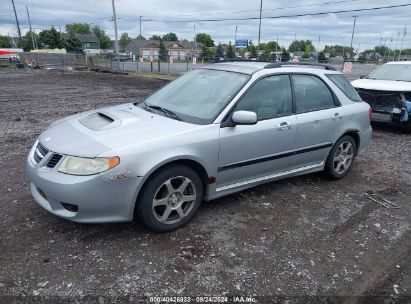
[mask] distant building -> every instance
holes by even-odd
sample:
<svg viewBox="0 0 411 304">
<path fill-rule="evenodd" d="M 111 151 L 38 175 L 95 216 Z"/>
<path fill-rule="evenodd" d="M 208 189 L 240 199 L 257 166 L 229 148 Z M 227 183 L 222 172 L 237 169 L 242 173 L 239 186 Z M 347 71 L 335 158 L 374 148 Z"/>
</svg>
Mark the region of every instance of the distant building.
<svg viewBox="0 0 411 304">
<path fill-rule="evenodd" d="M 125 46 L 124 51 L 133 53 L 137 57 L 145 59 L 158 59 L 158 55 L 159 51 L 160 41 L 154 40 L 149 40 L 133 39 Z M 199 54 L 201 51 L 202 44 L 198 42 L 196 47 L 195 42 L 182 41 L 178 42 L 174 41 L 163 41 L 165 47 L 168 51 L 170 56 L 173 60 L 186 60 L 187 58 L 191 58 L 195 54 Z"/>
<path fill-rule="evenodd" d="M 318 60 L 319 54 L 319 52 L 315 51 L 311 52 L 308 54 L 308 59 L 312 61 L 314 60 Z"/>
<path fill-rule="evenodd" d="M 342 64 L 344 61 L 344 57 L 342 56 L 337 56 L 331 57 L 331 56 L 327 58 L 327 62 L 331 64 Z"/>
<path fill-rule="evenodd" d="M 76 38 L 81 42 L 83 50 L 100 50 L 100 42 L 96 35 L 93 33 L 91 34 L 75 34 L 75 38 Z M 67 33 L 63 33 L 62 36 L 64 40 L 66 40 L 70 37 L 69 36 Z"/>
<path fill-rule="evenodd" d="M 290 56 L 293 57 L 300 57 L 300 58 L 302 57 L 304 53 L 303 51 L 297 51 L 299 50 L 292 52 L 290 52 Z"/>
</svg>

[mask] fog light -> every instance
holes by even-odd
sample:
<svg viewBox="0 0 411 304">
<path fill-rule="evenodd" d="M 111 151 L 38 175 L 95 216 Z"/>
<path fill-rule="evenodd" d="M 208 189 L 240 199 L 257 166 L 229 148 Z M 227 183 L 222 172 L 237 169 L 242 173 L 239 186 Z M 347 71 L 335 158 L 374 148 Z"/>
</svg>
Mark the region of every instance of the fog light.
<svg viewBox="0 0 411 304">
<path fill-rule="evenodd" d="M 78 207 L 77 205 L 65 203 L 61 202 L 62 206 L 67 210 L 71 212 L 78 212 Z"/>
</svg>

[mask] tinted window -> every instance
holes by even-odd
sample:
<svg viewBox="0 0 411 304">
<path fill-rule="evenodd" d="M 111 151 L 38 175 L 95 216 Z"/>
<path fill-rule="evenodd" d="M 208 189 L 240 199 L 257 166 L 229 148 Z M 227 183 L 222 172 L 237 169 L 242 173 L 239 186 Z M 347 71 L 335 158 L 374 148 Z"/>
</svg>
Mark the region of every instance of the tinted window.
<svg viewBox="0 0 411 304">
<path fill-rule="evenodd" d="M 295 93 L 296 103 L 296 109 L 297 113 L 312 111 L 327 108 L 334 107 L 335 105 L 332 94 L 324 82 L 317 77 L 309 75 L 292 75 Z"/>
<path fill-rule="evenodd" d="M 349 98 L 354 101 L 362 101 L 361 98 L 351 84 L 345 77 L 344 75 L 338 74 L 328 74 L 327 76 L 344 94 Z"/>
<path fill-rule="evenodd" d="M 243 110 L 255 112 L 259 120 L 270 118 L 292 112 L 292 97 L 290 80 L 288 75 L 279 75 L 273 76 L 266 77 L 256 82 L 246 94 L 241 99 L 236 108 L 236 110 Z"/>
</svg>

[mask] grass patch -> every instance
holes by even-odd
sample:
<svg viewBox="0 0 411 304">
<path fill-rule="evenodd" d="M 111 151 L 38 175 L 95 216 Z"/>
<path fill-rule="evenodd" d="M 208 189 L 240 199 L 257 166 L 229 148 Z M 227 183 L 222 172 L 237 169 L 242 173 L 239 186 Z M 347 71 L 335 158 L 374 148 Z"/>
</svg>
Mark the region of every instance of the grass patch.
<svg viewBox="0 0 411 304">
<path fill-rule="evenodd" d="M 167 74 L 152 72 L 133 72 L 128 74 L 130 75 L 128 76 L 135 76 L 139 77 L 152 78 L 164 80 L 173 80 L 177 78 L 178 76 L 179 75 L 171 74 Z"/>
</svg>

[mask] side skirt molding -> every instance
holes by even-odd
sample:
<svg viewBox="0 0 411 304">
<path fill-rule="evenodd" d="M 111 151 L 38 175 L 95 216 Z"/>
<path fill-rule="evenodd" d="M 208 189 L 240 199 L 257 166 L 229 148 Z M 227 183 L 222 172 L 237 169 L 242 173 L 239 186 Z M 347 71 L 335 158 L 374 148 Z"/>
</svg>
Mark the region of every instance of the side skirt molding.
<svg viewBox="0 0 411 304">
<path fill-rule="evenodd" d="M 324 166 L 324 162 L 320 162 L 322 163 L 319 163 L 294 169 L 273 174 L 248 180 L 216 188 L 216 192 L 219 192 L 228 190 L 241 187 L 244 186 L 250 186 L 253 184 L 257 184 L 257 183 L 290 175 L 297 174 L 301 172 L 310 170 L 318 168 Z"/>
</svg>

